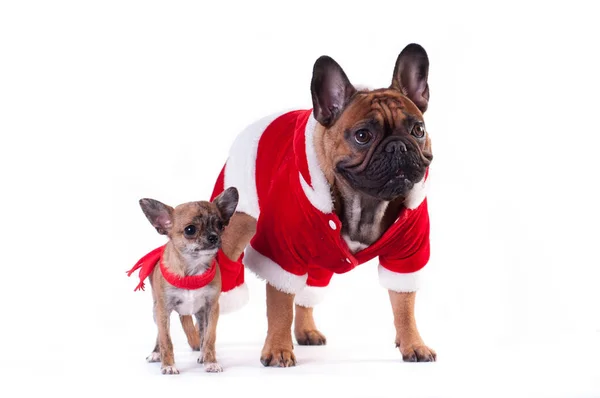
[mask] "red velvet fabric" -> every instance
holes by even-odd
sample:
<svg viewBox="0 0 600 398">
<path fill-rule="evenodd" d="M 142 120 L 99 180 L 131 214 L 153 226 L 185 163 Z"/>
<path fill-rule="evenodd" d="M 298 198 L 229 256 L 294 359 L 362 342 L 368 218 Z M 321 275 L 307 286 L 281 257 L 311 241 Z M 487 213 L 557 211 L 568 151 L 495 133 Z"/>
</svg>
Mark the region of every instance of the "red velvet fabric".
<svg viewBox="0 0 600 398">
<path fill-rule="evenodd" d="M 260 212 L 256 233 L 250 243 L 254 249 L 277 264 L 285 270 L 296 275 L 308 275 L 307 285 L 320 287 L 327 286 L 334 273 L 344 273 L 376 257 L 384 268 L 397 273 L 411 273 L 419 270 L 427 264 L 430 255 L 429 234 L 429 218 L 426 198 L 415 210 L 402 208 L 395 223 L 377 242 L 353 256 L 341 235 L 341 222 L 335 213 L 323 213 L 312 204 L 304 192 L 300 183 L 300 173 L 308 184 L 312 184 L 307 162 L 305 143 L 305 129 L 312 110 L 301 110 L 287 113 L 277 118 L 267 127 L 260 138 L 256 160 L 256 183 Z M 241 258 L 237 262 L 237 271 L 234 261 L 229 262 L 223 277 L 224 286 L 228 278 L 239 278 L 244 273 Z M 223 170 L 214 187 L 212 199 L 224 190 Z"/>
</svg>

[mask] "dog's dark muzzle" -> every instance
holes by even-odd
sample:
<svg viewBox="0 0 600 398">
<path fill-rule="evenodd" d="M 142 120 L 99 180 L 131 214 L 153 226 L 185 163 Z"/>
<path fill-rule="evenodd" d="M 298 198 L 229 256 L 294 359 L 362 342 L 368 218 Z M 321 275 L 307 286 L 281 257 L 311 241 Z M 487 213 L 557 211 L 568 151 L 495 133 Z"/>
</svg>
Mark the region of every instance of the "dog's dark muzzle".
<svg viewBox="0 0 600 398">
<path fill-rule="evenodd" d="M 392 200 L 398 197 L 407 195 L 414 185 L 423 178 L 426 169 L 430 163 L 430 159 L 423 155 L 417 143 L 407 137 L 390 137 L 381 143 L 370 158 L 366 160 L 367 164 L 363 163 L 357 167 L 345 167 L 339 163 L 338 170 L 354 188 L 367 194 L 385 200 Z"/>
</svg>

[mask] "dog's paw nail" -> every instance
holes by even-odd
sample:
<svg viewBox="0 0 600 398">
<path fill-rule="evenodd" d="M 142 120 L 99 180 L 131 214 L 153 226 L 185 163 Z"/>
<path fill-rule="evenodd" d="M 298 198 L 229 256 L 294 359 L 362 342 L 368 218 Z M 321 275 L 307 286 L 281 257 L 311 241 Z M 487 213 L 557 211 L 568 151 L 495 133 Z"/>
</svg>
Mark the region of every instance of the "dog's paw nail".
<svg viewBox="0 0 600 398">
<path fill-rule="evenodd" d="M 273 356 L 267 356 L 265 357 L 261 357 L 260 360 L 261 364 L 266 367 L 268 367 L 271 361 L 272 357 Z"/>
<path fill-rule="evenodd" d="M 410 354 L 402 357 L 405 362 L 417 362 L 417 358 L 415 354 L 413 353 Z"/>
<path fill-rule="evenodd" d="M 145 359 L 149 362 L 156 362 L 160 361 L 160 353 L 158 352 L 153 352 Z"/>
<path fill-rule="evenodd" d="M 172 366 L 166 366 L 161 368 L 161 373 L 164 374 L 170 374 L 168 375 L 174 374 L 179 374 L 179 370 L 176 367 Z"/>
<path fill-rule="evenodd" d="M 296 364 L 295 360 L 287 359 L 289 360 L 287 360 L 280 362 L 280 367 L 292 367 L 296 366 Z"/>
<path fill-rule="evenodd" d="M 216 363 L 205 363 L 204 366 L 205 371 L 211 373 L 218 373 L 223 371 L 223 369 L 220 364 Z"/>
<path fill-rule="evenodd" d="M 204 363 L 203 357 L 201 356 L 197 359 L 197 363 L 202 364 Z"/>
</svg>

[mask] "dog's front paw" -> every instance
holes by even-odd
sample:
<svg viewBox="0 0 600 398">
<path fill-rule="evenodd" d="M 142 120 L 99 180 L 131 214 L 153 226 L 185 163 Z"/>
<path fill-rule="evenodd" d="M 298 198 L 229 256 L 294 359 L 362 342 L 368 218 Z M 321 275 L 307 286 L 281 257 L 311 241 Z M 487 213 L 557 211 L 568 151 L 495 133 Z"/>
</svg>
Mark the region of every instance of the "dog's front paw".
<svg viewBox="0 0 600 398">
<path fill-rule="evenodd" d="M 218 373 L 223 371 L 223 369 L 220 364 L 216 363 L 217 362 L 213 362 L 211 363 L 204 363 L 204 368 L 206 372 L 213 373 Z"/>
<path fill-rule="evenodd" d="M 164 366 L 162 367 L 161 368 L 161 373 L 163 374 L 167 374 L 172 375 L 179 374 L 179 370 L 174 366 Z"/>
<path fill-rule="evenodd" d="M 315 329 L 316 330 L 308 330 L 296 331 L 295 334 L 296 339 L 299 345 L 326 345 L 326 337 L 322 333 Z"/>
<path fill-rule="evenodd" d="M 435 362 L 437 358 L 436 352 L 432 349 L 421 343 L 415 344 L 405 344 L 407 345 L 400 344 L 399 348 L 403 358 L 403 361 L 408 362 Z"/>
<path fill-rule="evenodd" d="M 160 353 L 158 352 L 153 352 L 148 356 L 146 358 L 147 362 L 158 362 L 161 360 L 160 357 Z"/>
<path fill-rule="evenodd" d="M 267 367 L 291 367 L 296 365 L 296 359 L 294 354 L 292 350 L 287 348 L 280 347 L 274 346 L 270 347 L 266 346 L 265 347 L 262 352 L 260 360 L 263 365 Z"/>
</svg>

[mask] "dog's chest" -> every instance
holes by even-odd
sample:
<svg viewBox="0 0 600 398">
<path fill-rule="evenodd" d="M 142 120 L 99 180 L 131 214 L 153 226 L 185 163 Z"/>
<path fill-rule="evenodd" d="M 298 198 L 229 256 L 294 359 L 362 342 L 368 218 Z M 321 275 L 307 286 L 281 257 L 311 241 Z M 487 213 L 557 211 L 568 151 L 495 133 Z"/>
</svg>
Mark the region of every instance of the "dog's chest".
<svg viewBox="0 0 600 398">
<path fill-rule="evenodd" d="M 375 242 L 383 234 L 382 221 L 389 202 L 373 201 L 365 200 L 358 195 L 348 195 L 349 199 L 344 199 L 344 211 L 342 214 L 342 237 L 348 246 L 349 250 L 354 254 L 365 249 Z"/>
<path fill-rule="evenodd" d="M 169 295 L 169 304 L 175 311 L 181 315 L 192 315 L 197 313 L 201 308 L 205 306 L 213 300 L 217 290 L 211 286 L 207 286 L 198 290 L 175 289 L 169 289 L 168 293 Z"/>
</svg>

